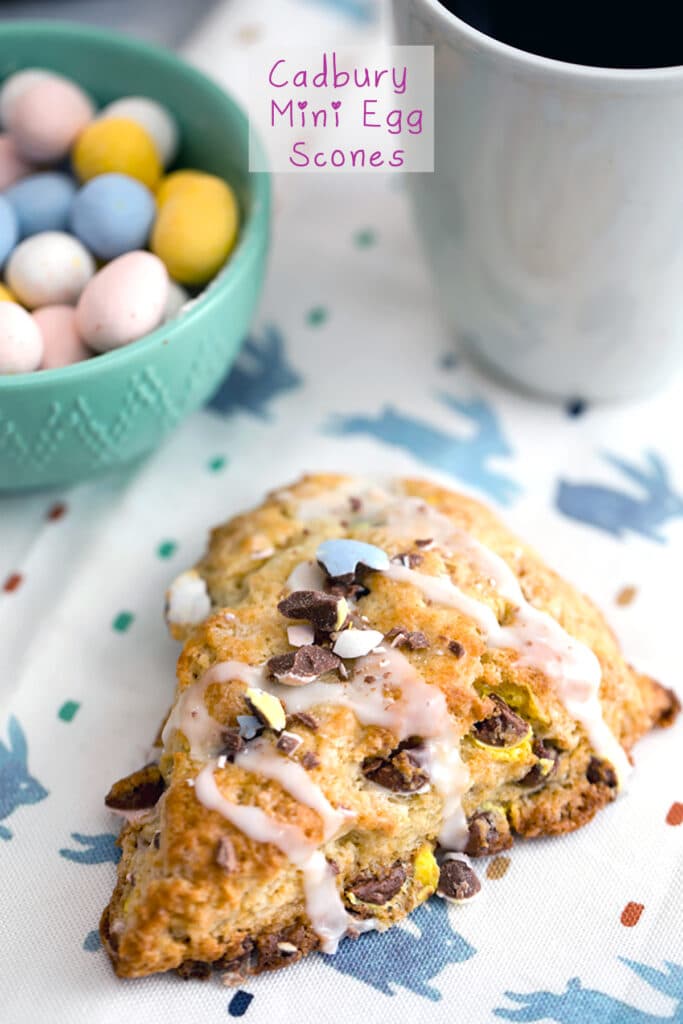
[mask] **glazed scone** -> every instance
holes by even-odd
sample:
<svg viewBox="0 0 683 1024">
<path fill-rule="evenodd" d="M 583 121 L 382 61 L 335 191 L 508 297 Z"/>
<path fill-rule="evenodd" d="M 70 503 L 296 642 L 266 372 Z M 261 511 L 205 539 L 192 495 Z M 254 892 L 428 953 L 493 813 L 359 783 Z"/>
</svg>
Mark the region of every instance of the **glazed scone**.
<svg viewBox="0 0 683 1024">
<path fill-rule="evenodd" d="M 670 724 L 678 707 L 674 695 L 627 664 L 600 613 L 476 501 L 422 481 L 407 480 L 377 487 L 346 477 L 318 475 L 272 494 L 263 505 L 215 530 L 203 561 L 173 585 L 167 605 L 171 629 L 186 642 L 178 663 L 177 695 L 163 731 L 161 759 L 113 786 L 106 803 L 126 815 L 117 884 L 100 929 L 117 974 L 129 978 L 175 968 L 188 976 L 221 967 L 229 980 L 291 964 L 315 948 L 332 954 L 342 936 L 393 925 L 434 892 L 461 901 L 480 888 L 469 858 L 501 851 L 518 835 L 556 834 L 580 827 L 617 794 L 630 768 L 631 746 L 651 726 Z"/>
</svg>

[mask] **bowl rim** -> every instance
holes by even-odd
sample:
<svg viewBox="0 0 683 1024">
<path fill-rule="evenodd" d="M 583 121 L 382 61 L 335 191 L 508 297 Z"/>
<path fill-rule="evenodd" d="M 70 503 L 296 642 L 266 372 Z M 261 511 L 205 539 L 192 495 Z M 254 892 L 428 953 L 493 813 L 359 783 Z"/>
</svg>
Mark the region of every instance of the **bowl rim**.
<svg viewBox="0 0 683 1024">
<path fill-rule="evenodd" d="M 105 372 L 109 369 L 121 368 L 170 341 L 173 333 L 189 324 L 218 302 L 224 289 L 229 288 L 262 243 L 262 232 L 267 232 L 271 189 L 269 171 L 248 172 L 247 178 L 251 201 L 248 214 L 241 225 L 238 240 L 226 264 L 198 296 L 190 299 L 185 313 L 162 324 L 146 336 L 122 347 L 65 367 L 0 376 L 0 395 L 18 389 L 32 387 L 43 388 Z M 59 37 L 111 45 L 162 64 L 211 93 L 232 111 L 244 125 L 249 145 L 256 148 L 259 166 L 267 166 L 267 160 L 258 134 L 251 128 L 245 108 L 221 85 L 172 51 L 124 33 L 67 20 L 18 19 L 0 23 L 0 40 L 29 31 Z"/>
</svg>

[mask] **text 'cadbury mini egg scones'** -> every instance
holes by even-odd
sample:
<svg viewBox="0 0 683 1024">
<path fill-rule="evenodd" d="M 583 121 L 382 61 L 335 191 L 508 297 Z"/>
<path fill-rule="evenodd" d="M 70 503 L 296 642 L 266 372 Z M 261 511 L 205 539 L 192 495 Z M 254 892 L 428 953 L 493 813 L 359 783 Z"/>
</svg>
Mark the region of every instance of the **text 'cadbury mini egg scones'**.
<svg viewBox="0 0 683 1024">
<path fill-rule="evenodd" d="M 627 665 L 600 613 L 505 529 L 485 506 L 428 483 L 410 480 L 379 488 L 351 478 L 320 475 L 275 493 L 259 508 L 215 529 L 205 559 L 175 581 L 168 594 L 167 616 L 174 635 L 186 641 L 179 661 L 176 700 L 163 729 L 161 759 L 113 786 L 106 803 L 126 815 L 116 889 L 102 919 L 102 936 L 119 976 L 133 977 L 174 968 L 187 976 L 221 968 L 230 980 L 291 964 L 315 948 L 332 954 L 343 936 L 391 926 L 436 891 L 451 900 L 466 900 L 480 888 L 469 858 L 506 849 L 515 835 L 557 834 L 581 826 L 615 796 L 628 772 L 633 742 L 655 724 L 669 724 L 677 709 L 674 695 Z"/>
</svg>

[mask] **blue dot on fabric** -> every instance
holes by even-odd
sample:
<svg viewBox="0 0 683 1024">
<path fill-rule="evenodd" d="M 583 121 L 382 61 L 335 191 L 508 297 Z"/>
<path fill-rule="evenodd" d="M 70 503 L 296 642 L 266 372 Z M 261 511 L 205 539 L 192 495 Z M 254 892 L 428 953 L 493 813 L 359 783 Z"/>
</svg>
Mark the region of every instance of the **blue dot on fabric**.
<svg viewBox="0 0 683 1024">
<path fill-rule="evenodd" d="M 101 947 L 101 943 L 99 934 L 97 930 L 91 930 L 86 936 L 83 942 L 83 950 L 90 952 L 95 952 Z"/>
<path fill-rule="evenodd" d="M 582 399 L 578 398 L 568 402 L 565 407 L 566 412 L 570 417 L 574 418 L 582 416 L 588 410 L 588 403 Z"/>
<path fill-rule="evenodd" d="M 253 998 L 253 995 L 243 990 L 238 990 L 231 999 L 228 1008 L 229 1014 L 234 1017 L 240 1017 L 245 1014 Z"/>
</svg>

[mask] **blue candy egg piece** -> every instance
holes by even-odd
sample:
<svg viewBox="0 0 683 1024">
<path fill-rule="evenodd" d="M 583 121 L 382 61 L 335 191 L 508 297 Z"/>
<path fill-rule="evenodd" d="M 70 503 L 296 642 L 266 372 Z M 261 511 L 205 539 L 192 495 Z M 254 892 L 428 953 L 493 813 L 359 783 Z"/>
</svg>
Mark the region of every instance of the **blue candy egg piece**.
<svg viewBox="0 0 683 1024">
<path fill-rule="evenodd" d="M 69 223 L 71 230 L 87 248 L 102 260 L 111 260 L 127 252 L 144 248 L 156 214 L 156 205 L 151 192 L 140 182 L 126 175 L 115 173 L 99 175 L 87 183 L 78 191 L 72 205 Z"/>
<path fill-rule="evenodd" d="M 67 227 L 71 205 L 76 192 L 76 183 L 67 174 L 56 172 L 43 172 L 28 176 L 6 190 L 4 196 L 12 206 L 18 221 L 20 237 L 23 238 L 46 231 L 63 231 Z"/>
<path fill-rule="evenodd" d="M 13 208 L 4 196 L 0 195 L 0 265 L 2 265 L 19 240 L 19 231 L 17 218 Z"/>
<path fill-rule="evenodd" d="M 375 571 L 384 571 L 389 568 L 389 557 L 384 551 L 374 545 L 354 540 L 344 539 L 332 539 L 323 542 L 317 549 L 316 558 L 323 566 L 330 577 L 337 577 L 354 574 L 359 563 Z"/>
</svg>

